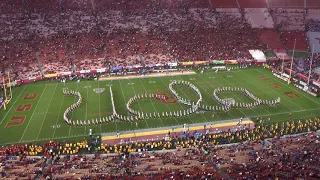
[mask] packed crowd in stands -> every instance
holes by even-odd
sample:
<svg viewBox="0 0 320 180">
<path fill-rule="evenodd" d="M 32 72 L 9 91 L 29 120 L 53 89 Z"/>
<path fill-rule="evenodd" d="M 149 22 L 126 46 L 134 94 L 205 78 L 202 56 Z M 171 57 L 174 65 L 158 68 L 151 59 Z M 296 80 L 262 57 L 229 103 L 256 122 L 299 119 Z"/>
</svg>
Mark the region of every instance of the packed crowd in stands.
<svg viewBox="0 0 320 180">
<path fill-rule="evenodd" d="M 319 20 L 315 20 L 311 19 L 307 22 L 306 29 L 307 31 L 316 32 L 320 32 L 320 22 Z"/>
<path fill-rule="evenodd" d="M 212 176 L 221 179 L 227 176 L 238 178 L 288 178 L 297 177 L 315 179 L 320 177 L 318 148 L 320 147 L 319 138 L 314 132 L 320 128 L 320 119 L 315 117 L 303 120 L 271 123 L 270 119 L 266 120 L 257 118 L 257 125 L 253 130 L 246 129 L 237 131 L 227 131 L 216 134 L 211 134 L 211 127 L 209 131 L 189 133 L 181 137 L 171 133 L 168 139 L 140 142 L 128 142 L 120 144 L 93 144 L 85 139 L 76 143 L 60 143 L 51 141 L 41 146 L 31 144 L 10 146 L 1 148 L 1 173 L 3 177 L 20 177 L 37 176 L 74 179 L 79 178 L 89 179 L 94 177 L 99 178 L 134 177 L 139 180 L 148 177 L 158 179 L 170 178 L 181 179 L 204 179 Z M 295 168 L 295 172 L 287 173 L 291 168 Z M 297 134 L 285 138 L 286 134 Z M 91 153 L 91 155 L 83 155 L 83 153 Z M 306 135 L 298 133 L 308 132 Z M 224 145 L 239 142 L 238 144 Z M 26 169 L 21 170 L 20 165 Z"/>
<path fill-rule="evenodd" d="M 0 18 L 0 24 L 2 28 L 0 32 L 0 49 L 2 61 L 0 61 L 1 72 L 12 71 L 16 79 L 20 79 L 51 73 L 104 67 L 111 62 L 115 66 L 122 66 L 139 64 L 143 62 L 147 64 L 153 64 L 177 61 L 195 61 L 213 59 L 233 59 L 237 58 L 246 59 L 252 58 L 248 51 L 250 49 L 266 49 L 266 45 L 259 39 L 259 29 L 253 29 L 244 18 L 243 11 L 231 12 L 224 12 L 213 9 L 190 9 L 178 8 L 173 10 L 163 9 L 144 9 L 137 11 L 117 10 L 109 10 L 93 12 L 88 10 L 73 11 L 56 9 L 57 12 L 32 11 L 32 9 L 27 9 L 22 12 L 15 6 L 19 13 L 3 13 Z M 28 5 L 19 4 L 23 7 Z"/>
</svg>

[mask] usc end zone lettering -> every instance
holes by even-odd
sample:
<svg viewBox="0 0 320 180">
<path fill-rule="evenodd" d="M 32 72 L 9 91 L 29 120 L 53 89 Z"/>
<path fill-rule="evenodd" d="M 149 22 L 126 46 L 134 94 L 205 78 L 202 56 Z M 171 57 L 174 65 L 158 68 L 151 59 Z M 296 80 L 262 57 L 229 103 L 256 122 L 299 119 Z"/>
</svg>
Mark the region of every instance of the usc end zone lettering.
<svg viewBox="0 0 320 180">
<path fill-rule="evenodd" d="M 26 118 L 26 116 L 25 115 L 21 115 L 19 116 L 15 115 L 10 118 L 8 124 L 7 122 L 6 127 L 18 126 L 23 124 Z M 16 112 L 20 112 L 18 113 L 30 111 L 32 108 L 32 103 L 29 103 L 25 104 L 18 105 L 17 109 L 16 107 Z M 37 98 L 38 94 L 36 93 L 28 93 L 24 96 L 23 100 L 29 101 L 31 100 L 35 100 Z"/>
<path fill-rule="evenodd" d="M 296 94 L 298 93 L 292 92 L 285 92 L 283 93 L 291 99 L 301 98 L 300 97 L 300 95 Z"/>
<path fill-rule="evenodd" d="M 12 116 L 6 126 L 7 127 L 18 126 L 24 123 L 24 122 L 26 118 L 26 116 Z"/>
</svg>

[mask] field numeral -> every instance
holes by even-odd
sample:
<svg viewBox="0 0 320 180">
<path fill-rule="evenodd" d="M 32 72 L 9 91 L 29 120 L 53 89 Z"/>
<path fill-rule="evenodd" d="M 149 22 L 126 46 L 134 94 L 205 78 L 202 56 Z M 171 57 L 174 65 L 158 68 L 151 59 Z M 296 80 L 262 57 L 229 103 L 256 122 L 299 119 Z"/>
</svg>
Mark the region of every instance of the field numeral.
<svg viewBox="0 0 320 180">
<path fill-rule="evenodd" d="M 285 92 L 283 93 L 291 99 L 295 99 L 300 98 L 300 95 L 296 94 L 298 93 L 293 92 L 289 91 L 291 92 Z"/>
<path fill-rule="evenodd" d="M 114 85 L 112 84 L 106 84 L 107 87 L 112 87 Z"/>
<path fill-rule="evenodd" d="M 135 83 L 129 83 L 126 85 L 133 85 Z"/>
<path fill-rule="evenodd" d="M 38 94 L 36 93 L 30 94 L 32 93 L 28 93 L 24 96 L 24 100 L 32 100 L 36 99 L 36 98 Z"/>
<path fill-rule="evenodd" d="M 215 79 L 215 77 L 211 76 L 210 75 L 209 79 Z"/>
<path fill-rule="evenodd" d="M 265 81 L 269 81 L 270 79 L 265 76 L 262 75 L 257 77 L 259 78 L 257 79 Z"/>
<path fill-rule="evenodd" d="M 62 126 L 58 125 L 51 125 L 53 126 L 49 126 L 52 127 L 54 129 L 60 128 Z"/>
<path fill-rule="evenodd" d="M 149 81 L 149 84 L 155 84 L 157 82 L 153 81 Z"/>
<path fill-rule="evenodd" d="M 20 105 L 16 108 L 16 112 L 19 112 L 30 111 L 31 107 L 32 109 L 32 104 L 22 104 L 24 105 Z"/>
<path fill-rule="evenodd" d="M 282 88 L 282 85 L 281 85 L 277 83 L 274 83 L 270 84 L 271 87 L 276 88 Z"/>
</svg>

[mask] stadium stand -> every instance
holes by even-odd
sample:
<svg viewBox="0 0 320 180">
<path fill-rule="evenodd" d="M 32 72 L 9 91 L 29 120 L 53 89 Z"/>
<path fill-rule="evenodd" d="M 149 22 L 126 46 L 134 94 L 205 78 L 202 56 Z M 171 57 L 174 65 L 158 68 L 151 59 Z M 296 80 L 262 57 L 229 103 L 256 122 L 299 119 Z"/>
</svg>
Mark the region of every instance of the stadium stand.
<svg viewBox="0 0 320 180">
<path fill-rule="evenodd" d="M 267 50 L 280 49 L 293 50 L 293 40 L 297 39 L 296 50 L 310 51 L 306 31 L 319 32 L 320 10 L 311 8 L 320 7 L 319 1 L 309 0 L 305 4 L 300 0 L 287 1 L 269 0 L 267 5 L 264 0 L 247 0 L 169 1 L 125 0 L 121 1 L 73 0 L 63 1 L 17 0 L 2 0 L 0 4 L 0 77 L 10 72 L 15 80 L 31 78 L 48 74 L 81 70 L 97 69 L 108 66 L 125 66 L 141 64 L 161 64 L 176 61 L 192 61 L 220 59 L 253 59 L 248 50 L 255 49 Z M 37 178 L 58 179 L 178 179 L 291 179 L 295 178 L 308 179 L 320 179 L 319 138 L 313 131 L 320 129 L 320 120 L 315 118 L 296 122 L 288 121 L 274 124 L 257 119 L 257 126 L 251 131 L 247 130 L 214 134 L 202 134 L 198 137 L 192 135 L 185 137 L 171 137 L 167 140 L 130 143 L 124 145 L 114 144 L 92 144 L 85 139 L 80 142 L 58 142 L 52 141 L 39 145 L 33 144 L 13 145 L 0 147 L 0 170 L 2 178 L 19 179 L 31 179 Z M 295 61 L 293 68 L 295 72 L 307 75 L 311 55 L 303 59 Z M 316 69 L 320 64 L 320 54 L 313 54 L 312 78 L 319 81 L 320 75 Z M 310 132 L 293 136 L 282 135 Z M 221 145 L 239 142 L 239 144 Z M 290 68 L 287 63 L 284 68 Z"/>
</svg>

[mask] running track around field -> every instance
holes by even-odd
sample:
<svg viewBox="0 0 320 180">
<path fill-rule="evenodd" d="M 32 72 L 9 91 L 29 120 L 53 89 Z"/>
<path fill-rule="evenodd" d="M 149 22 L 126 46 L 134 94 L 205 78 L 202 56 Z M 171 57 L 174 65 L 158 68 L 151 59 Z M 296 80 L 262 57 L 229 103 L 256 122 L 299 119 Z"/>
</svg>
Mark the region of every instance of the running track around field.
<svg viewBox="0 0 320 180">
<path fill-rule="evenodd" d="M 120 137 L 118 138 L 116 134 L 112 135 L 102 136 L 102 143 L 107 144 L 119 144 L 127 142 L 146 141 L 153 141 L 160 140 L 167 136 L 170 131 L 170 137 L 182 137 L 183 132 L 182 125 L 178 128 L 175 128 L 172 132 L 172 128 L 169 127 L 158 130 L 150 131 L 139 132 L 129 131 L 122 133 L 120 131 Z M 204 130 L 204 126 L 191 126 L 189 129 L 189 133 L 191 137 L 195 132 L 204 133 L 208 130 L 209 130 L 211 134 L 216 134 L 222 131 L 235 130 L 236 130 L 238 122 L 234 121 L 235 122 L 227 122 L 223 123 L 223 122 L 215 124 L 212 124 L 212 128 L 210 128 L 209 123 L 206 127 L 206 130 Z M 243 126 L 246 125 L 249 129 L 253 129 L 255 125 L 254 121 L 248 120 L 244 120 L 241 125 Z"/>
</svg>

